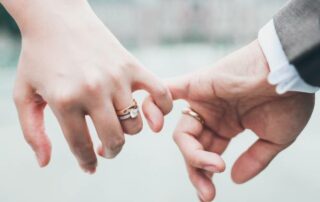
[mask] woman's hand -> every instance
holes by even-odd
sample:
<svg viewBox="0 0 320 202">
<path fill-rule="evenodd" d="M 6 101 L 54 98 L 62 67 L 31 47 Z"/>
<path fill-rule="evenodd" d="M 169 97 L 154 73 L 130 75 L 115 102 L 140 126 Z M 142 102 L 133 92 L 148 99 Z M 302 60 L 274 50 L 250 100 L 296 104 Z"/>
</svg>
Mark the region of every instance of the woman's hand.
<svg viewBox="0 0 320 202">
<path fill-rule="evenodd" d="M 125 141 L 124 133 L 131 134 L 137 134 L 142 128 L 141 116 L 123 121 L 119 121 L 116 111 L 130 106 L 133 100 L 132 91 L 143 89 L 151 94 L 153 103 L 143 109 L 153 116 L 148 119 L 153 130 L 157 131 L 161 130 L 163 122 L 163 115 L 169 113 L 172 107 L 171 95 L 166 86 L 147 70 L 123 47 L 112 34 L 95 15 L 86 1 L 82 0 L 49 0 L 11 1 L 2 0 L 4 4 L 17 22 L 22 32 L 22 49 L 14 92 L 14 98 L 18 111 L 23 132 L 27 141 L 32 146 L 41 167 L 47 165 L 50 159 L 51 146 L 45 131 L 43 112 L 47 104 L 51 108 L 58 120 L 71 150 L 84 170 L 91 173 L 95 171 L 97 160 L 85 118 L 86 114 L 91 117 L 103 146 L 99 149 L 99 153 L 107 158 L 113 158 L 119 153 Z"/>
<path fill-rule="evenodd" d="M 249 180 L 265 169 L 275 156 L 294 142 L 306 125 L 312 113 L 314 105 L 314 94 L 288 93 L 281 96 L 276 94 L 274 87 L 268 84 L 267 79 L 269 70 L 267 62 L 257 41 L 223 59 L 213 67 L 206 70 L 178 78 L 168 83 L 174 99 L 183 99 L 187 101 L 192 109 L 201 115 L 205 122 L 203 126 L 199 121 L 187 115 L 183 115 L 174 133 L 174 139 L 185 158 L 190 178 L 193 184 L 197 189 L 200 197 L 204 202 L 213 200 L 215 192 L 211 179 L 213 173 L 223 171 L 224 165 L 218 155 L 222 154 L 232 139 L 246 129 L 250 129 L 258 136 L 258 140 L 246 151 L 239 158 L 233 166 L 232 177 L 236 183 L 243 183 Z"/>
</svg>

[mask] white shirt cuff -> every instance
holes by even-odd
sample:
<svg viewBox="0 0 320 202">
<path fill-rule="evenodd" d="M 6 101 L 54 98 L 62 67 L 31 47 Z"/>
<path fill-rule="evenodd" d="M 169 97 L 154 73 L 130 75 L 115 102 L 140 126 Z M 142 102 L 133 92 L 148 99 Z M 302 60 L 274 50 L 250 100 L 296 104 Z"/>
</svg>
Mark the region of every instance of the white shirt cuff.
<svg viewBox="0 0 320 202">
<path fill-rule="evenodd" d="M 294 65 L 290 64 L 286 55 L 283 49 L 279 38 L 276 31 L 273 20 L 271 20 L 259 31 L 258 40 L 262 49 L 267 60 L 269 65 L 270 71 L 268 78 L 268 82 L 273 85 L 276 85 L 276 92 L 279 94 L 283 94 L 289 91 L 303 92 L 308 93 L 315 93 L 320 88 L 312 86 L 308 84 L 301 78 Z"/>
</svg>

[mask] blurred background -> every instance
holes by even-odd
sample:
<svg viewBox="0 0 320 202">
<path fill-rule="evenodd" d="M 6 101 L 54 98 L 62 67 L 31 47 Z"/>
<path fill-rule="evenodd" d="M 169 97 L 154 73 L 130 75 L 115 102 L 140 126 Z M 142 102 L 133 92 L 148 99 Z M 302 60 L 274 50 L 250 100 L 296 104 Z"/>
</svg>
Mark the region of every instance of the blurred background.
<svg viewBox="0 0 320 202">
<path fill-rule="evenodd" d="M 146 126 L 140 135 L 127 138 L 126 146 L 118 157 L 112 161 L 100 159 L 97 173 L 91 177 L 81 172 L 68 148 L 57 123 L 50 110 L 46 110 L 46 127 L 53 144 L 53 152 L 51 164 L 45 169 L 38 168 L 32 152 L 23 140 L 14 106 L 11 99 L 11 95 L 20 48 L 20 38 L 19 31 L 14 22 L 0 5 L 0 111 L 3 115 L 0 119 L 0 202 L 58 202 L 103 202 L 191 202 L 198 201 L 194 190 L 188 179 L 180 153 L 171 139 L 171 134 L 180 115 L 179 111 L 186 105 L 182 102 L 176 103 L 175 110 L 166 119 L 165 129 L 159 134 L 153 134 Z M 90 0 L 91 5 L 102 20 L 128 49 L 150 69 L 162 78 L 172 77 L 196 70 L 215 62 L 220 58 L 255 39 L 260 28 L 285 4 L 285 0 L 133 0 Z M 312 119 L 297 142 L 277 158 L 266 171 L 245 185 L 235 185 L 230 178 L 230 170 L 233 162 L 247 147 L 255 141 L 255 136 L 248 130 L 234 140 L 224 155 L 228 168 L 226 172 L 214 177 L 217 188 L 217 202 L 257 202 L 283 201 L 298 202 L 304 201 L 313 202 L 320 201 L 320 177 L 318 173 L 320 169 L 319 124 L 320 109 L 317 103 Z M 98 140 L 91 124 L 92 137 L 97 145 Z M 138 92 L 135 96 L 141 101 L 145 94 Z"/>
</svg>

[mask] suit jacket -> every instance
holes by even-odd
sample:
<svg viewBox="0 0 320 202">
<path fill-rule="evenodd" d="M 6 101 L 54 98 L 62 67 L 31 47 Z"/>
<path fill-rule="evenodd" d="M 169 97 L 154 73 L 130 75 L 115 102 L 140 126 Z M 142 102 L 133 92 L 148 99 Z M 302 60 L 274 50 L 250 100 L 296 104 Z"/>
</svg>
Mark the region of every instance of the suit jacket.
<svg viewBox="0 0 320 202">
<path fill-rule="evenodd" d="M 301 77 L 305 82 L 314 86 L 320 86 L 320 0 L 293 0 L 288 2 L 288 4 L 275 15 L 274 20 L 275 27 L 281 43 L 290 63 L 294 65 Z"/>
</svg>

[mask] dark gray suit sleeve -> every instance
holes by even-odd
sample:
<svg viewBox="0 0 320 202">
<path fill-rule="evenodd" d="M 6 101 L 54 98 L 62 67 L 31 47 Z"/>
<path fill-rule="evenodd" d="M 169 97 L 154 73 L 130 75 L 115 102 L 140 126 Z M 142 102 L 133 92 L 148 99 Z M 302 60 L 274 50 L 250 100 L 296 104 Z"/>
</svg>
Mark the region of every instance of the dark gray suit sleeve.
<svg viewBox="0 0 320 202">
<path fill-rule="evenodd" d="M 290 63 L 294 65 L 302 78 L 305 82 L 314 86 L 320 86 L 320 0 L 293 0 L 288 2 L 288 4 L 275 15 L 274 20 L 275 27 L 281 43 Z"/>
</svg>

